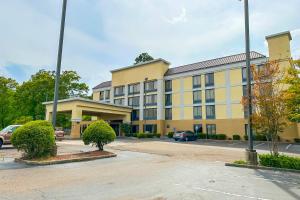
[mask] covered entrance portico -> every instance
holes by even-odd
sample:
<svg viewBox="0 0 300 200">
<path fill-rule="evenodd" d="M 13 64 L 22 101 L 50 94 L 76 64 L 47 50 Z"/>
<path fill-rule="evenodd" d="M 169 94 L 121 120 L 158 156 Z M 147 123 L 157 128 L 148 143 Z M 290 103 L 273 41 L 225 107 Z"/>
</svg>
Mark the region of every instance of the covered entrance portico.
<svg viewBox="0 0 300 200">
<path fill-rule="evenodd" d="M 120 132 L 120 127 L 119 129 L 121 123 L 130 123 L 132 109 L 127 106 L 121 106 L 108 103 L 101 103 L 97 101 L 82 98 L 74 98 L 59 100 L 57 107 L 57 112 L 67 113 L 71 114 L 72 127 L 71 128 L 71 138 L 80 138 L 83 131 L 88 125 L 91 121 L 83 121 L 82 118 L 83 115 L 87 115 L 92 116 L 92 120 L 102 119 L 109 122 L 119 136 Z M 52 120 L 53 102 L 45 102 L 42 104 L 46 105 L 46 120 L 50 121 Z"/>
</svg>

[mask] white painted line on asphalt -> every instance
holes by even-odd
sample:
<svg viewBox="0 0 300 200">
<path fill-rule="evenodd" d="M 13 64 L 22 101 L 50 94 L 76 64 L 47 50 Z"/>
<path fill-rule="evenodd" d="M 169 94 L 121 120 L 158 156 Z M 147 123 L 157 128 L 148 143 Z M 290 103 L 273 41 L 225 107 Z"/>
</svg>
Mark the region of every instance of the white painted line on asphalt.
<svg viewBox="0 0 300 200">
<path fill-rule="evenodd" d="M 293 144 L 288 144 L 290 145 L 287 145 L 285 149 L 288 150 L 292 145 Z"/>
<path fill-rule="evenodd" d="M 198 187 L 194 187 L 194 189 L 205 191 L 210 192 L 218 193 L 227 195 L 232 196 L 246 198 L 251 199 L 266 200 L 271 200 L 269 199 L 263 198 L 250 196 L 246 195 L 232 193 L 221 191 L 210 189 L 202 188 Z"/>
<path fill-rule="evenodd" d="M 254 146 L 255 147 L 256 147 L 264 145 L 266 143 L 260 143 Z"/>
</svg>

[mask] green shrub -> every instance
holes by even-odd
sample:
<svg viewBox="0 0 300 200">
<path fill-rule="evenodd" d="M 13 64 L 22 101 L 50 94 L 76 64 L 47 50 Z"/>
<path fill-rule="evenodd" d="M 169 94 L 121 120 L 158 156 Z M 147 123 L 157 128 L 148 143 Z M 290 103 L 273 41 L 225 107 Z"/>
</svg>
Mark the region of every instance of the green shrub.
<svg viewBox="0 0 300 200">
<path fill-rule="evenodd" d="M 236 164 L 240 164 L 243 165 L 247 164 L 247 162 L 243 160 L 237 160 L 232 163 Z"/>
<path fill-rule="evenodd" d="M 137 133 L 137 138 L 146 138 L 147 137 L 146 134 L 141 132 L 142 133 Z"/>
<path fill-rule="evenodd" d="M 153 138 L 154 136 L 154 134 L 152 133 L 147 133 L 146 136 L 148 138 Z"/>
<path fill-rule="evenodd" d="M 161 134 L 159 133 L 155 133 L 157 134 L 154 134 L 156 138 L 160 138 L 161 136 Z"/>
<path fill-rule="evenodd" d="M 245 138 L 243 139 L 247 141 L 248 140 L 248 136 L 246 135 L 242 136 Z"/>
<path fill-rule="evenodd" d="M 82 138 L 85 145 L 87 145 L 91 144 L 96 145 L 97 148 L 98 146 L 99 151 L 102 151 L 104 145 L 109 143 L 113 141 L 116 137 L 116 135 L 112 127 L 106 122 L 102 120 L 100 120 L 92 123 L 87 127 L 83 133 L 83 134 Z"/>
<path fill-rule="evenodd" d="M 224 134 L 216 134 L 216 139 L 219 140 L 225 140 L 226 139 L 226 135 Z"/>
<path fill-rule="evenodd" d="M 208 139 L 217 139 L 217 134 L 208 134 Z"/>
<path fill-rule="evenodd" d="M 296 143 L 300 143 L 300 138 L 294 138 L 294 142 Z"/>
<path fill-rule="evenodd" d="M 267 139 L 265 135 L 261 134 L 256 134 L 254 140 L 259 141 L 267 141 Z"/>
<path fill-rule="evenodd" d="M 129 137 L 133 136 L 133 134 L 129 132 L 130 133 L 125 133 L 126 138 L 127 137 Z"/>
<path fill-rule="evenodd" d="M 41 120 L 31 121 L 20 127 L 12 134 L 11 141 L 12 145 L 19 150 L 24 151 L 25 155 L 24 156 L 29 159 L 39 158 L 44 157 L 51 156 L 55 156 L 56 149 L 55 143 L 54 130 L 50 122 Z"/>
<path fill-rule="evenodd" d="M 121 132 L 125 134 L 125 136 L 131 136 L 132 134 L 131 135 L 132 128 L 130 124 L 124 123 L 120 125 Z"/>
<path fill-rule="evenodd" d="M 263 166 L 271 167 L 282 168 L 293 169 L 300 170 L 300 158 L 298 157 L 293 157 L 284 155 L 280 155 L 276 156 L 269 154 L 260 154 L 259 157 L 259 164 Z"/>
<path fill-rule="evenodd" d="M 199 133 L 201 134 L 198 134 L 197 138 L 198 136 L 198 139 L 206 139 L 207 135 L 202 133 Z"/>
<path fill-rule="evenodd" d="M 174 132 L 170 132 L 167 134 L 168 138 L 173 138 Z"/>
<path fill-rule="evenodd" d="M 233 140 L 240 140 L 240 138 L 241 140 L 240 135 L 235 134 L 234 136 L 233 134 Z"/>
<path fill-rule="evenodd" d="M 137 137 L 137 133 L 133 133 L 132 136 L 133 137 Z"/>
</svg>

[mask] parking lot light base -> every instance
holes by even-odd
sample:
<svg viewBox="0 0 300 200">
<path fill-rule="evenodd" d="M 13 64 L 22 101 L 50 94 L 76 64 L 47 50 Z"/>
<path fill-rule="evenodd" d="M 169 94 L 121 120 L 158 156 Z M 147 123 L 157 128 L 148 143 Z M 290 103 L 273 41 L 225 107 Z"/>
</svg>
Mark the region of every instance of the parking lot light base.
<svg viewBox="0 0 300 200">
<path fill-rule="evenodd" d="M 246 158 L 247 164 L 252 165 L 258 165 L 258 161 L 257 154 L 256 150 L 252 150 L 246 149 Z"/>
</svg>

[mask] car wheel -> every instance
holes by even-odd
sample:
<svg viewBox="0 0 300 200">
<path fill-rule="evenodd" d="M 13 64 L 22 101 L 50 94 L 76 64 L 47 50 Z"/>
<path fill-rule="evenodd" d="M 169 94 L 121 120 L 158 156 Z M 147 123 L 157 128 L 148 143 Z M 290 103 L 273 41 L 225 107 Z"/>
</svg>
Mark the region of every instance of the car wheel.
<svg viewBox="0 0 300 200">
<path fill-rule="evenodd" d="M 4 141 L 0 140 L 0 148 L 2 148 L 3 142 Z"/>
</svg>

